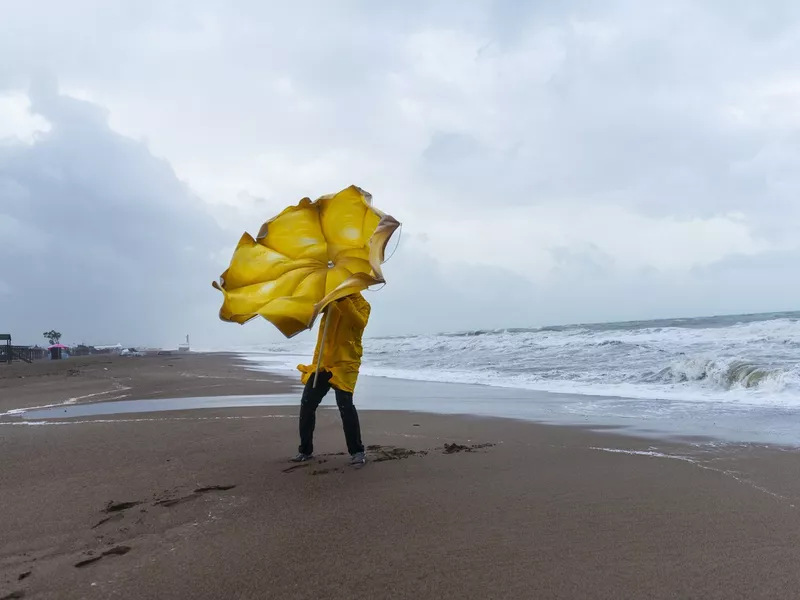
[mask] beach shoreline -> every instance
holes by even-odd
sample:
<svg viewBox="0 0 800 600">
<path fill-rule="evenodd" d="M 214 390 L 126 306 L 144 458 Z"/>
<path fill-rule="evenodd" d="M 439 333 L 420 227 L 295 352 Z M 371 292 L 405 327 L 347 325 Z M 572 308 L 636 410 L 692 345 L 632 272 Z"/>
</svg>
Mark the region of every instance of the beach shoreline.
<svg viewBox="0 0 800 600">
<path fill-rule="evenodd" d="M 445 415 L 505 418 L 548 425 L 569 426 L 651 440 L 684 443 L 739 443 L 800 448 L 800 422 L 795 408 L 781 405 L 757 406 L 728 403 L 643 399 L 615 396 L 552 392 L 483 384 L 463 384 L 379 376 L 361 375 L 355 400 L 360 410 L 393 410 Z M 287 357 L 273 354 L 265 363 L 262 355 L 228 352 L 125 358 L 117 356 L 101 356 L 17 366 L 0 371 L 0 383 L 13 393 L 0 395 L 0 419 L 25 412 L 34 418 L 32 407 L 41 407 L 46 418 L 68 418 L 71 414 L 86 415 L 89 410 L 82 405 L 116 402 L 129 405 L 156 399 L 174 400 L 178 408 L 194 408 L 259 405 L 270 406 L 296 406 L 302 391 L 296 372 L 275 366 Z M 52 414 L 63 405 L 65 415 Z M 59 402 L 46 402 L 56 396 Z M 134 410 L 142 412 L 145 403 Z M 165 402 L 157 410 L 166 410 Z M 303 358 L 292 356 L 294 362 Z"/>
<path fill-rule="evenodd" d="M 39 361 L 32 364 L 16 363 L 10 365 L 0 364 L 0 413 L 29 407 L 131 399 L 179 398 L 192 396 L 225 395 L 242 395 L 290 392 L 296 388 L 296 382 L 285 376 L 253 372 L 244 369 L 238 355 L 229 353 L 186 353 L 169 355 L 150 355 L 142 357 L 125 357 L 117 355 L 100 355 L 55 361 Z"/>
<path fill-rule="evenodd" d="M 0 519 L 0 598 L 21 591 L 25 598 L 285 598 L 330 597 L 379 598 L 790 598 L 798 587 L 800 476 L 796 452 L 770 445 L 686 443 L 621 435 L 614 432 L 488 417 L 360 409 L 370 463 L 359 471 L 347 467 L 339 416 L 329 401 L 319 410 L 315 462 L 298 468 L 285 462 L 296 446 L 297 404 L 124 413 L 23 426 L 18 415 L 0 418 L 0 491 L 5 509 Z M 64 361 L 25 372 L 25 364 L 0 373 L 0 412 L 73 400 L 71 404 L 168 398 L 260 394 L 299 399 L 295 380 L 247 370 L 236 355 L 189 355 Z"/>
<path fill-rule="evenodd" d="M 773 405 L 738 403 L 720 400 L 692 401 L 663 398 L 657 399 L 583 393 L 556 392 L 504 385 L 498 386 L 482 383 L 458 383 L 362 374 L 359 378 L 357 402 L 361 410 L 403 410 L 436 414 L 467 415 L 505 418 L 550 425 L 583 427 L 592 430 L 612 431 L 623 435 L 650 439 L 655 441 L 742 443 L 800 448 L 800 409 L 778 402 Z M 251 371 L 292 378 L 293 372 L 281 365 L 286 363 L 287 356 L 299 361 L 296 355 L 243 354 L 238 355 L 241 365 Z"/>
</svg>

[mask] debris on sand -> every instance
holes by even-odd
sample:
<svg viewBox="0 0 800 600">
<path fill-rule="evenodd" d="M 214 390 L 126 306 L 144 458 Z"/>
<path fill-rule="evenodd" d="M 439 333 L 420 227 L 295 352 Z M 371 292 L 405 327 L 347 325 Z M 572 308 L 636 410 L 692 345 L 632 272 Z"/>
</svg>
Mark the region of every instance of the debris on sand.
<svg viewBox="0 0 800 600">
<path fill-rule="evenodd" d="M 443 453 L 446 454 L 452 454 L 462 452 L 470 452 L 473 450 L 468 446 L 462 445 L 455 443 L 450 443 L 452 444 L 445 443 Z"/>
<path fill-rule="evenodd" d="M 199 494 L 192 493 L 184 496 L 173 498 L 169 498 L 157 500 L 153 505 L 156 506 L 170 507 L 199 498 Z"/>
<path fill-rule="evenodd" d="M 94 557 L 88 558 L 78 562 L 73 565 L 77 568 L 81 568 L 98 561 L 102 559 L 104 557 L 100 556 L 96 556 Z"/>
<path fill-rule="evenodd" d="M 129 546 L 119 545 L 108 550 L 102 553 L 102 556 L 123 555 L 127 554 L 131 549 Z"/>
<path fill-rule="evenodd" d="M 107 550 L 96 556 L 92 556 L 77 563 L 73 566 L 81 568 L 99 561 L 105 557 L 110 556 L 119 556 L 127 554 L 132 549 L 128 546 L 120 545 Z"/>
<path fill-rule="evenodd" d="M 388 446 L 371 446 L 367 448 L 376 456 L 370 460 L 373 462 L 382 462 L 392 460 L 399 460 L 414 456 L 420 455 L 423 456 L 428 453 L 425 451 L 416 451 L 408 449 Z"/>
<path fill-rule="evenodd" d="M 491 447 L 495 445 L 494 443 L 490 443 L 476 444 L 469 446 L 462 445 L 455 443 L 450 443 L 452 444 L 445 443 L 443 451 L 444 454 L 451 454 L 463 452 L 472 452 L 476 450 L 484 448 Z"/>
<path fill-rule="evenodd" d="M 209 485 L 211 486 L 199 487 L 194 490 L 195 493 L 205 493 L 215 491 L 227 491 L 235 488 L 237 485 Z"/>
<path fill-rule="evenodd" d="M 103 512 L 112 513 L 126 510 L 133 507 L 143 504 L 141 501 L 119 502 L 109 501 L 105 508 Z"/>
<path fill-rule="evenodd" d="M 124 518 L 124 514 L 120 512 L 112 515 L 108 517 L 102 519 L 91 528 L 94 529 L 99 527 L 109 522 L 116 521 L 120 520 Z"/>
</svg>

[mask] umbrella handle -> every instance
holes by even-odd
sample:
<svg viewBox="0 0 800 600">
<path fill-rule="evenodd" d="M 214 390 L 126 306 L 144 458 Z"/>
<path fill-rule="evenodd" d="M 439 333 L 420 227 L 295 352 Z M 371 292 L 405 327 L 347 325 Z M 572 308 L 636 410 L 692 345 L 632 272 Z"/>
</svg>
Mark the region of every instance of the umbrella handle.
<svg viewBox="0 0 800 600">
<path fill-rule="evenodd" d="M 328 310 L 326 308 L 325 315 L 325 324 L 323 329 L 322 336 L 320 343 L 319 353 L 316 365 L 314 377 L 313 387 L 316 388 L 320 368 L 322 360 L 329 322 Z"/>
</svg>

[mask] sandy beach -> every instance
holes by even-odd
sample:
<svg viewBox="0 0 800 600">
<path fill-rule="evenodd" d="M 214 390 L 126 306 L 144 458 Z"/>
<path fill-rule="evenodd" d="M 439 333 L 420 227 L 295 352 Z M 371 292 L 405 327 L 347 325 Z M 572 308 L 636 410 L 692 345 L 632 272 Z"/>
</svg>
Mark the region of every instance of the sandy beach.
<svg viewBox="0 0 800 600">
<path fill-rule="evenodd" d="M 0 598 L 283 598 L 461 598 L 796 598 L 799 594 L 800 468 L 796 452 L 779 447 L 732 444 L 699 446 L 506 419 L 362 410 L 360 418 L 371 461 L 363 469 L 348 468 L 337 411 L 319 410 L 316 462 L 294 468 L 285 461 L 296 449 L 296 405 L 107 415 L 36 423 L 10 413 L 0 417 Z M 136 358 L 96 358 L 0 367 L 0 411 L 64 403 L 295 392 L 295 381 L 243 369 L 231 356 L 185 355 Z"/>
</svg>

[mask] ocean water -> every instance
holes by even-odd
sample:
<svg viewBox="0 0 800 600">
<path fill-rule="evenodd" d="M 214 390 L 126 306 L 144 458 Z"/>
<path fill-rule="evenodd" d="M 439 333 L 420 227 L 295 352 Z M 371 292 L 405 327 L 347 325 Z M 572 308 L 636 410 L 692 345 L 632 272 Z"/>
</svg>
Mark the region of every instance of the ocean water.
<svg viewBox="0 0 800 600">
<path fill-rule="evenodd" d="M 694 318 L 462 332 L 366 339 L 362 374 L 423 381 L 464 383 L 581 395 L 793 408 L 800 407 L 800 312 Z M 309 334 L 297 340 L 265 346 L 240 349 L 252 362 L 277 371 L 293 370 L 299 362 L 309 362 L 316 336 Z"/>
</svg>

